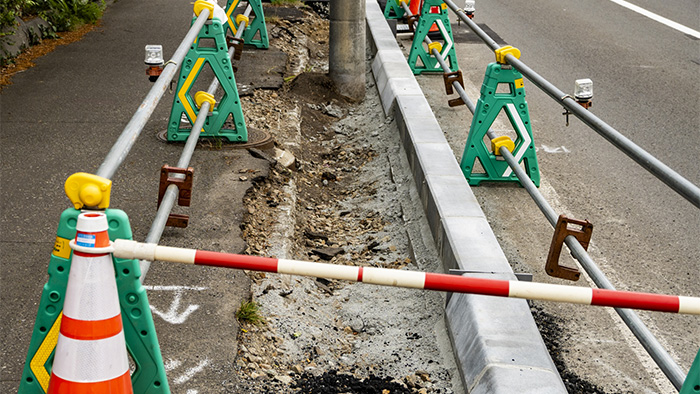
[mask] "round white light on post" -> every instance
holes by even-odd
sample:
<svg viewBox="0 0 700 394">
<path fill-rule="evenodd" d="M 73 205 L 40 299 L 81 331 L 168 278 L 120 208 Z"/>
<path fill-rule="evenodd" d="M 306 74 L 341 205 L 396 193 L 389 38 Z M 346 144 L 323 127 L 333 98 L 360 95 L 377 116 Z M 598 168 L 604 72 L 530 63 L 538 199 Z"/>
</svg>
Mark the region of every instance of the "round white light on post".
<svg viewBox="0 0 700 394">
<path fill-rule="evenodd" d="M 475 11 L 475 0 L 466 0 L 465 3 L 464 11 L 467 16 L 471 19 L 473 18 Z"/>
<path fill-rule="evenodd" d="M 575 81 L 575 88 L 574 95 L 577 101 L 581 102 L 582 101 L 590 101 L 593 96 L 593 83 L 591 79 L 579 79 Z"/>
<path fill-rule="evenodd" d="M 163 54 L 163 50 L 162 45 L 146 45 L 145 50 L 145 64 L 151 66 L 156 66 L 164 64 Z"/>
<path fill-rule="evenodd" d="M 149 66 L 145 73 L 149 76 L 149 81 L 154 82 L 156 81 L 163 70 L 164 61 L 163 54 L 163 50 L 162 45 L 146 45 L 145 50 L 145 64 Z"/>
<path fill-rule="evenodd" d="M 574 98 L 581 106 L 588 110 L 592 106 L 593 88 L 593 83 L 591 79 L 585 78 L 587 79 L 578 79 L 575 81 Z M 563 114 L 566 118 L 566 126 L 569 126 L 569 116 L 573 113 L 566 107 L 564 108 L 565 112 Z M 563 98 L 572 98 L 568 95 Z"/>
</svg>

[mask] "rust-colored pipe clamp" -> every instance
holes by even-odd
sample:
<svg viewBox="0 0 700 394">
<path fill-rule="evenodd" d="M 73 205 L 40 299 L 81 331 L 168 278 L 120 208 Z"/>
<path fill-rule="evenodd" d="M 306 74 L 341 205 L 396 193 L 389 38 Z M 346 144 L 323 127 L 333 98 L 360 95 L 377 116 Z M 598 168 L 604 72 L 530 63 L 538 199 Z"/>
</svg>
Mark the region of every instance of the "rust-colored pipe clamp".
<svg viewBox="0 0 700 394">
<path fill-rule="evenodd" d="M 582 221 L 569 218 L 560 214 L 556 225 L 545 268 L 547 274 L 551 276 L 568 280 L 575 281 L 579 280 L 580 274 L 579 269 L 558 265 L 562 247 L 566 237 L 570 235 L 574 236 L 585 250 L 587 250 L 591 237 L 593 226 L 588 220 Z M 572 229 L 568 227 L 569 223 L 580 227 L 580 229 Z"/>
</svg>

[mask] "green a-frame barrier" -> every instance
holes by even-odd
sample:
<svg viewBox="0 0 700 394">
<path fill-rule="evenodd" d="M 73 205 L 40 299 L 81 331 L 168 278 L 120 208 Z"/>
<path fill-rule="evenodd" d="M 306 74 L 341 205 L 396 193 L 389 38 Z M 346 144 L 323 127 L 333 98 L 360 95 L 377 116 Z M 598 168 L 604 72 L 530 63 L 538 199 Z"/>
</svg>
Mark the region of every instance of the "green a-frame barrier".
<svg viewBox="0 0 700 394">
<path fill-rule="evenodd" d="M 400 19 L 404 17 L 405 11 L 402 6 L 402 2 L 408 4 L 410 0 L 387 0 L 384 11 L 384 17 L 387 19 Z"/>
<path fill-rule="evenodd" d="M 522 74 L 515 69 L 497 62 L 488 65 L 478 101 L 475 110 L 460 166 L 470 185 L 479 185 L 482 181 L 503 182 L 520 182 L 506 161 L 503 160 L 498 151 L 501 144 L 505 144 L 519 163 L 524 163 L 525 171 L 536 186 L 540 185 L 540 175 L 531 128 L 528 106 L 525 97 L 525 92 Z M 484 138 L 492 124 L 503 109 L 517 135 L 516 141 L 512 141 L 505 136 L 493 141 L 491 151 L 484 142 Z M 474 171 L 475 162 L 478 158 L 485 172 L 479 173 Z M 499 90 L 499 87 L 507 87 L 506 91 Z M 511 47 L 505 48 L 511 51 L 518 51 Z"/>
<path fill-rule="evenodd" d="M 204 25 L 185 57 L 181 68 L 167 130 L 167 140 L 172 142 L 177 141 L 186 141 L 190 134 L 203 100 L 211 102 L 211 108 L 199 137 L 215 137 L 224 138 L 231 142 L 246 142 L 249 138 L 234 75 L 232 63 L 228 56 L 228 49 L 225 32 L 227 21 L 213 17 L 210 23 Z M 217 104 L 212 96 L 203 91 L 193 95 L 189 92 L 206 64 L 210 66 L 220 84 L 220 88 L 224 90 L 224 95 Z M 181 125 L 181 120 L 184 115 L 189 121 L 189 125 Z M 214 46 L 205 46 L 204 41 L 213 41 Z M 232 124 L 225 126 L 229 118 Z"/>
<path fill-rule="evenodd" d="M 700 349 L 696 356 L 684 383 L 681 389 L 679 394 L 700 394 Z"/>
<path fill-rule="evenodd" d="M 452 73 L 459 69 L 455 48 L 453 36 L 446 4 L 441 0 L 425 0 L 414 36 L 408 59 L 408 63 L 415 76 L 426 72 L 438 72 L 442 74 L 443 70 L 437 59 L 432 53 L 432 49 L 437 49 L 449 66 Z M 426 46 L 424 41 L 430 30 L 433 25 L 437 26 L 438 30 L 442 37 L 443 43 L 435 41 Z M 430 13 L 435 10 L 439 12 Z M 418 64 L 419 59 L 422 64 Z"/>
<path fill-rule="evenodd" d="M 43 289 L 18 393 L 23 394 L 43 394 L 47 392 L 57 342 L 66 290 L 71 264 L 71 251 L 68 242 L 75 237 L 77 220 L 80 210 L 71 208 L 64 211 L 60 218 L 55 246 L 49 262 L 48 270 L 49 278 Z M 169 394 L 170 392 L 153 320 L 146 293 L 139 280 L 141 272 L 138 260 L 133 260 L 113 258 L 125 337 L 128 351 L 137 368 L 131 376 L 134 393 L 143 394 Z M 110 240 L 118 239 L 132 239 L 132 232 L 127 215 L 122 210 L 106 209 L 105 213 L 108 219 Z"/>
<path fill-rule="evenodd" d="M 241 20 L 246 20 L 247 24 L 246 30 L 243 34 L 244 44 L 252 45 L 259 49 L 265 49 L 269 48 L 269 40 L 267 32 L 263 8 L 260 0 L 248 0 L 247 3 L 251 8 L 254 15 L 252 19 L 245 17 L 242 13 L 234 17 L 233 15 L 241 0 L 228 0 L 226 8 L 227 22 L 226 27 L 228 31 L 235 35 Z"/>
</svg>

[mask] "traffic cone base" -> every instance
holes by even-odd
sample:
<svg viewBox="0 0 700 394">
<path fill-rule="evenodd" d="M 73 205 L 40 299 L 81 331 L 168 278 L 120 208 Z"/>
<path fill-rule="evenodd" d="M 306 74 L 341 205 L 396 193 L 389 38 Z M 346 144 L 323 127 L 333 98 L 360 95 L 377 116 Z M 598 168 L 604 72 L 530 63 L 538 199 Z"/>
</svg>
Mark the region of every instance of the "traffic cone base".
<svg viewBox="0 0 700 394">
<path fill-rule="evenodd" d="M 84 383 L 67 381 L 52 373 L 49 392 L 64 394 L 95 394 L 99 393 L 104 394 L 131 393 L 131 379 L 128 371 L 122 375 L 109 381 Z"/>
</svg>

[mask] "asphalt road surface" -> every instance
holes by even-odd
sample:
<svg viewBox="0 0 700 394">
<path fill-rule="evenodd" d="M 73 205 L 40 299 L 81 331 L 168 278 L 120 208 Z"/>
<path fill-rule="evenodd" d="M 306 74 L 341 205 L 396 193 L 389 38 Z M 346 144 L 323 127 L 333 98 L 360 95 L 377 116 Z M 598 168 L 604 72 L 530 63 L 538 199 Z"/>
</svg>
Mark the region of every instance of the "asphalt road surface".
<svg viewBox="0 0 700 394">
<path fill-rule="evenodd" d="M 561 89 L 572 94 L 575 79 L 590 78 L 595 82 L 592 112 L 695 184 L 700 186 L 700 96 L 700 40 L 619 5 L 610 0 L 576 1 L 491 0 L 478 2 L 475 21 L 495 31 L 505 43 L 521 49 L 523 62 Z M 589 219 L 594 225 L 591 255 L 618 289 L 699 296 L 700 211 L 574 117 L 566 128 L 562 107 L 526 80 L 525 85 L 543 182 L 540 189 L 557 212 L 579 219 Z M 547 306 L 547 312 L 563 318 L 562 337 L 568 352 L 564 357 L 568 367 L 579 375 L 612 391 L 671 392 L 672 388 L 612 311 L 591 308 Z M 516 271 L 533 272 L 537 281 L 565 282 L 544 276 L 543 268 L 553 231 L 523 189 L 493 185 L 473 188 Z M 640 316 L 685 371 L 689 368 L 700 344 L 700 330 L 697 317 L 641 312 Z M 419 80 L 430 101 L 459 159 L 472 117 L 465 107 L 447 108 L 442 77 L 422 76 Z M 486 65 L 494 60 L 492 52 L 463 27 L 456 27 L 457 52 L 470 97 L 476 101 Z M 700 30 L 700 6 L 697 1 L 659 2 L 644 0 L 634 4 L 695 30 Z"/>
</svg>

